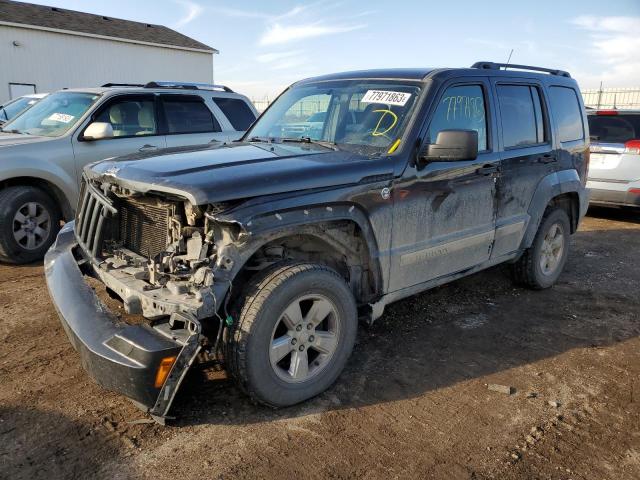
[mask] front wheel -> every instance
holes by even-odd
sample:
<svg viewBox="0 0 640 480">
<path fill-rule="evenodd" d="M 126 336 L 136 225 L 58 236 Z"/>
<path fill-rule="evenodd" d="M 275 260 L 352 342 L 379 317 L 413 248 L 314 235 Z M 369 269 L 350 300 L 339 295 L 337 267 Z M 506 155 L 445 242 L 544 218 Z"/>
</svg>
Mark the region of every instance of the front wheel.
<svg viewBox="0 0 640 480">
<path fill-rule="evenodd" d="M 513 276 L 516 283 L 535 289 L 543 289 L 551 287 L 557 280 L 565 266 L 569 250 L 570 223 L 568 215 L 564 209 L 557 208 L 547 212 L 542 220 L 531 247 L 526 250 L 521 257 L 513 266 Z"/>
<path fill-rule="evenodd" d="M 53 242 L 60 227 L 61 214 L 58 207 L 48 194 L 38 188 L 29 186 L 13 186 L 0 191 L 0 261 L 17 264 L 27 263 L 42 259 L 47 250 Z"/>
<path fill-rule="evenodd" d="M 333 270 L 325 266 L 315 264 L 299 263 L 278 266 L 251 282 L 242 300 L 241 309 L 230 336 L 227 348 L 227 358 L 230 372 L 235 378 L 240 387 L 256 401 L 274 407 L 284 407 L 304 401 L 326 390 L 337 378 L 345 366 L 354 344 L 357 327 L 357 311 L 354 297 L 344 280 Z"/>
</svg>

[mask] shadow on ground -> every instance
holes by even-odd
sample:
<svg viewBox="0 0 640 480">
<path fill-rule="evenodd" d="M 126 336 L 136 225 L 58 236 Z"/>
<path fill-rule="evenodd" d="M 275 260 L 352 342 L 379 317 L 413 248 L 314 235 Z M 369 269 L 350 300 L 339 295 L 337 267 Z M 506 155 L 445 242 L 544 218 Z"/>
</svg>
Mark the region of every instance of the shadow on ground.
<svg viewBox="0 0 640 480">
<path fill-rule="evenodd" d="M 72 420 L 63 414 L 45 411 L 35 408 L 17 407 L 0 407 L 0 478 L 16 480 L 21 479 L 80 479 L 93 478 L 101 472 L 106 459 L 116 457 L 121 448 L 119 440 L 92 428 L 82 422 Z M 122 465 L 119 473 L 109 478 L 128 478 L 126 466 Z"/>
<path fill-rule="evenodd" d="M 211 380 L 211 371 L 196 369 L 188 376 L 171 412 L 178 417 L 175 426 L 199 424 L 242 424 L 296 417 L 329 410 L 359 407 L 420 396 L 429 391 L 538 361 L 577 348 L 599 348 L 629 339 L 640 335 L 640 305 L 637 288 L 640 283 L 636 254 L 640 249 L 640 236 L 637 228 L 609 222 L 609 230 L 594 229 L 580 232 L 573 237 L 571 257 L 557 286 L 545 291 L 532 291 L 516 287 L 511 283 L 506 266 L 494 268 L 399 302 L 389 307 L 383 317 L 372 327 L 361 327 L 357 344 L 346 370 L 332 388 L 318 397 L 298 406 L 277 410 L 254 405 L 226 379 Z M 593 214 L 621 222 L 637 223 L 635 212 L 597 208 Z"/>
</svg>

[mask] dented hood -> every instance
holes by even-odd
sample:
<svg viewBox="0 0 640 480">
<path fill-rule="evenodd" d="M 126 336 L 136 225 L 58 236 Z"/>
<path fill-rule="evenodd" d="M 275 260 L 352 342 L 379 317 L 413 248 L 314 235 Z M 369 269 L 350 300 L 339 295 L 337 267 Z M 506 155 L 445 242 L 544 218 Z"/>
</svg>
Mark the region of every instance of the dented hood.
<svg viewBox="0 0 640 480">
<path fill-rule="evenodd" d="M 204 204 L 300 190 L 356 184 L 372 176 L 392 174 L 392 162 L 386 158 L 375 158 L 344 151 L 331 151 L 315 145 L 300 144 L 236 143 L 229 145 L 172 148 L 153 153 L 139 154 L 109 159 L 89 166 L 84 170 L 89 178 L 102 177 L 106 180 L 140 192 L 155 191 L 178 194 L 185 197 L 195 204 Z"/>
</svg>

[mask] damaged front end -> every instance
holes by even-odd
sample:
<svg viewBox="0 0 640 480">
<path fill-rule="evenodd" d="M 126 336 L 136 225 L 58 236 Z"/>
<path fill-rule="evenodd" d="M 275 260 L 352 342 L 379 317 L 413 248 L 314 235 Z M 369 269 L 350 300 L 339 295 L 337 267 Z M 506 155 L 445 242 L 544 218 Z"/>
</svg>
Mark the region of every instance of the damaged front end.
<svg viewBox="0 0 640 480">
<path fill-rule="evenodd" d="M 49 290 L 71 341 L 80 353 L 84 367 L 99 384 L 129 397 L 159 420 L 166 417 L 179 385 L 207 339 L 202 334 L 201 319 L 216 318 L 219 322 L 217 342 L 222 331 L 223 319 L 217 314 L 230 285 L 230 274 L 235 262 L 220 245 L 227 245 L 231 251 L 244 234 L 239 225 L 224 225 L 214 220 L 215 215 L 230 206 L 223 204 L 201 208 L 178 196 L 145 194 L 127 189 L 110 179 L 103 177 L 90 180 L 84 177 L 75 223 L 65 226 L 44 261 Z M 98 279 L 112 297 L 119 299 L 126 314 L 142 316 L 142 323 L 131 326 L 106 308 L 87 283 L 87 275 Z"/>
</svg>

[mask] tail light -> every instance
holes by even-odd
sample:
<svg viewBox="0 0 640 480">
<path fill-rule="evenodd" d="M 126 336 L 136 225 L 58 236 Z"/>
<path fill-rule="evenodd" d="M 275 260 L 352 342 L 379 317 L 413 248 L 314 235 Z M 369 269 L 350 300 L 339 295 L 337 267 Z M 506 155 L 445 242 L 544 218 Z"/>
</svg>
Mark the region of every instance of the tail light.
<svg viewBox="0 0 640 480">
<path fill-rule="evenodd" d="M 609 109 L 610 110 L 598 110 L 596 111 L 596 115 L 605 116 L 609 116 L 618 115 L 618 111 Z"/>
<path fill-rule="evenodd" d="M 640 196 L 640 188 L 632 188 L 628 190 L 629 193 Z"/>
<path fill-rule="evenodd" d="M 636 139 L 633 140 L 629 140 L 624 144 L 625 148 L 624 153 L 629 154 L 640 154 L 640 140 Z"/>
</svg>

